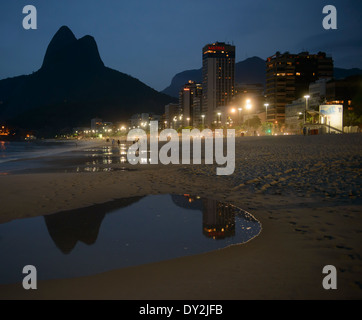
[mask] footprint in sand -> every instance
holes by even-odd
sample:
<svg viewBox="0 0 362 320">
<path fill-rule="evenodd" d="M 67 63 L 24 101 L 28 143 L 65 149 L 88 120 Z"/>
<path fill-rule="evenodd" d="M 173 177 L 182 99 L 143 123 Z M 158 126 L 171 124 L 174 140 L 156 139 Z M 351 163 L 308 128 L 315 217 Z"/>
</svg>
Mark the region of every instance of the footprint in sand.
<svg viewBox="0 0 362 320">
<path fill-rule="evenodd" d="M 331 240 L 335 239 L 333 236 L 325 235 L 324 238 L 325 239 Z"/>
<path fill-rule="evenodd" d="M 307 233 L 307 231 L 300 229 L 295 228 L 294 230 L 298 232 L 303 234 Z"/>
<path fill-rule="evenodd" d="M 352 250 L 352 248 L 344 246 L 345 245 L 336 245 L 336 248 L 341 249 L 348 250 Z"/>
</svg>

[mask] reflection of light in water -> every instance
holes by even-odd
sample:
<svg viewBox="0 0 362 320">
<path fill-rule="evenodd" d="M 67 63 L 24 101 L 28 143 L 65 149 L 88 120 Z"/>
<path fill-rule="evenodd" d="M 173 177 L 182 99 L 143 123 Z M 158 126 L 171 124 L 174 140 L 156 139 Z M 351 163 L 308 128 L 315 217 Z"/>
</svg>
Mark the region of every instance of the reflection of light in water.
<svg viewBox="0 0 362 320">
<path fill-rule="evenodd" d="M 127 163 L 128 161 L 127 157 L 128 153 L 128 149 L 129 145 L 125 144 L 121 144 L 118 146 L 113 146 L 109 147 L 105 146 L 98 149 L 86 149 L 86 155 L 90 161 L 84 161 L 84 165 L 89 167 L 107 165 L 120 163 L 121 164 Z M 129 152 L 130 156 L 131 155 L 147 158 L 147 154 L 146 156 L 144 151 L 141 155 L 138 149 L 137 151 Z M 147 159 L 143 159 L 141 163 L 147 163 Z M 86 170 L 89 172 L 93 172 L 93 168 L 92 170 Z"/>
<path fill-rule="evenodd" d="M 110 158 L 107 158 L 103 159 L 103 164 L 112 164 L 112 159 Z"/>
<path fill-rule="evenodd" d="M 0 150 L 4 151 L 5 149 L 6 151 L 6 145 L 4 141 L 0 141 Z"/>
<path fill-rule="evenodd" d="M 104 168 L 96 167 L 86 167 L 82 169 L 78 167 L 77 168 L 77 172 L 82 172 L 80 171 L 89 172 L 108 172 L 113 170 L 112 168 L 108 167 Z"/>
</svg>

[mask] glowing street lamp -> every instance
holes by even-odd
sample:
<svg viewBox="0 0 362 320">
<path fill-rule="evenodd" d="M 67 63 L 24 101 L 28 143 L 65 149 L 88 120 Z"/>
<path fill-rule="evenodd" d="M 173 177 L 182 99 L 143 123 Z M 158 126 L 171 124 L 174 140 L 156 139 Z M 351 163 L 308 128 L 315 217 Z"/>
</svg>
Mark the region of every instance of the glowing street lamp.
<svg viewBox="0 0 362 320">
<path fill-rule="evenodd" d="M 238 108 L 239 114 L 239 123 L 241 123 L 241 114 L 242 108 Z"/>
<path fill-rule="evenodd" d="M 221 113 L 219 112 L 217 113 L 218 117 L 218 123 L 222 124 L 221 123 Z"/>
<path fill-rule="evenodd" d="M 231 108 L 230 111 L 233 116 L 236 112 L 236 109 L 235 108 Z M 232 117 L 234 116 L 228 118 L 230 118 L 230 125 L 234 122 Z"/>
<path fill-rule="evenodd" d="M 202 119 L 202 124 L 204 127 L 205 115 L 201 115 Z"/>
<path fill-rule="evenodd" d="M 264 105 L 266 108 L 266 123 L 268 120 L 268 114 L 267 113 L 269 104 L 267 103 L 264 104 Z"/>
<path fill-rule="evenodd" d="M 309 95 L 305 95 L 304 97 L 306 100 L 306 105 L 304 119 L 304 123 L 306 123 L 306 118 L 308 107 L 308 99 L 311 97 Z"/>
<path fill-rule="evenodd" d="M 252 108 L 251 101 L 249 98 L 247 101 L 246 99 L 246 109 L 249 110 Z"/>
</svg>

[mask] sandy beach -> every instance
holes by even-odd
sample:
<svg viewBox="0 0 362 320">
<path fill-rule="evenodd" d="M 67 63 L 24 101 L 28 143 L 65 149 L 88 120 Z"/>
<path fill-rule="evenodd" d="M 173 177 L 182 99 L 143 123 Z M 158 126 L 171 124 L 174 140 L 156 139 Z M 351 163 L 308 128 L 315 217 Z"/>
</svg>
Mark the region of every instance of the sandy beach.
<svg viewBox="0 0 362 320">
<path fill-rule="evenodd" d="M 13 220 L 39 216 L 103 203 L 115 199 L 153 194 L 192 194 L 227 202 L 246 210 L 255 216 L 262 225 L 262 232 L 252 241 L 211 252 L 111 271 L 84 277 L 39 281 L 37 290 L 24 290 L 21 284 L 0 285 L 0 299 L 221 299 L 239 300 L 246 299 L 362 299 L 362 253 L 361 184 L 362 134 L 340 135 L 259 137 L 241 137 L 236 139 L 236 163 L 234 175 L 228 176 L 216 176 L 216 165 L 149 165 L 112 164 L 112 168 L 127 168 L 108 172 L 44 172 L 0 175 L 1 200 L 0 223 L 5 223 Z M 321 284 L 325 275 L 321 272 L 326 265 L 333 265 L 337 268 L 338 290 L 325 290 Z"/>
</svg>

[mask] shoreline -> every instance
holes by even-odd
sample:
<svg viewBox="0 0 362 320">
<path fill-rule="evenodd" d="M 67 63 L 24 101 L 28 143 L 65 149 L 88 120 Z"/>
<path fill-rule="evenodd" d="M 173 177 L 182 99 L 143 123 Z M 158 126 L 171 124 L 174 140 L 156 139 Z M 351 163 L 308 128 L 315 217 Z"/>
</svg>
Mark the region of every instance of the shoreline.
<svg viewBox="0 0 362 320">
<path fill-rule="evenodd" d="M 354 164 L 361 159 L 361 151 L 357 148 L 362 136 L 304 139 L 305 145 L 293 146 L 296 142 L 300 143 L 301 139 L 237 139 L 237 176 L 215 177 L 215 166 L 155 165 L 143 165 L 131 166 L 135 171 L 124 171 L 81 173 L 48 173 L 9 175 L 0 177 L 0 185 L 5 202 L 0 215 L 0 223 L 18 219 L 54 213 L 74 209 L 125 197 L 153 194 L 186 193 L 209 197 L 225 202 L 229 202 L 251 213 L 262 225 L 262 231 L 257 237 L 245 244 L 238 245 L 203 254 L 111 271 L 91 276 L 62 280 L 39 281 L 37 290 L 25 291 L 20 284 L 0 285 L 0 299 L 218 299 L 362 299 L 362 269 L 361 256 L 362 225 L 360 215 L 361 203 L 359 194 L 349 196 L 342 190 L 348 185 L 355 185 L 359 188 L 361 170 Z M 324 290 L 322 286 L 322 268 L 330 264 L 335 265 L 338 273 L 338 290 Z M 332 178 L 337 167 L 341 180 L 329 181 L 337 184 L 341 192 L 323 194 L 320 190 L 329 188 L 322 178 L 328 173 Z M 299 173 L 304 182 L 315 181 L 315 175 L 322 179 L 316 193 L 308 195 L 309 186 L 304 185 L 298 193 L 293 190 L 298 186 Z M 277 162 L 283 151 L 291 155 L 288 163 Z M 311 165 L 311 156 L 318 157 L 315 162 L 331 159 L 319 166 Z M 327 144 L 325 154 L 319 151 L 319 143 Z M 261 167 L 265 162 L 270 166 L 267 172 Z M 281 171 L 280 177 L 285 179 L 274 180 Z M 288 193 L 278 194 L 279 188 Z M 250 177 L 261 180 L 250 182 Z M 294 164 L 294 168 L 287 168 L 290 163 Z M 272 185 L 269 179 L 277 182 Z M 248 165 L 244 172 L 240 171 Z"/>
</svg>

